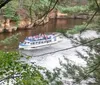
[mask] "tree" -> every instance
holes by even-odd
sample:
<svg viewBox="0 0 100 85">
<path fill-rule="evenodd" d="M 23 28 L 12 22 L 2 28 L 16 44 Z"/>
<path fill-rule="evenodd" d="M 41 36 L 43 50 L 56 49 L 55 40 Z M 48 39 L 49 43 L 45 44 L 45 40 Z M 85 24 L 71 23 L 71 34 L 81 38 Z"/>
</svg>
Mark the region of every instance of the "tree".
<svg viewBox="0 0 100 85">
<path fill-rule="evenodd" d="M 56 75 L 58 78 L 59 70 L 58 68 L 58 73 L 55 72 L 55 76 L 51 76 L 49 71 L 44 72 L 48 75 L 47 78 L 49 79 L 45 79 L 39 70 L 41 70 L 41 67 L 37 68 L 39 67 L 34 65 L 29 65 L 25 63 L 18 61 L 19 60 L 21 56 L 19 54 L 15 53 L 13 53 L 1 52 L 0 55 L 1 58 L 0 58 L 2 62 L 0 62 L 1 68 L 0 67 L 1 71 L 0 73 L 1 75 L 1 79 L 2 77 L 1 81 L 8 80 L 8 83 L 11 78 L 13 80 L 17 82 L 13 82 L 14 84 L 31 85 L 31 84 L 34 85 L 46 85 L 50 83 L 51 81 L 52 83 L 55 78 Z M 67 59 L 66 60 L 68 64 L 68 65 L 61 63 L 62 66 L 66 69 L 64 73 L 63 73 L 65 77 L 69 77 L 77 81 L 75 83 L 79 82 L 83 80 L 85 80 L 89 78 L 93 78 L 95 79 L 95 83 L 99 83 L 100 81 L 100 76 L 98 75 L 100 72 L 100 47 L 99 49 L 100 45 L 100 41 L 99 39 L 89 40 L 91 41 L 83 40 L 81 37 L 80 39 L 81 43 L 80 41 L 78 44 L 75 44 L 78 46 L 79 43 L 79 45 L 88 45 L 90 49 L 90 51 L 86 51 L 89 57 L 88 59 L 88 57 L 83 55 L 79 52 L 77 52 L 79 56 L 83 58 L 86 62 L 87 60 L 87 66 L 86 68 L 77 66 L 73 64 Z M 91 21 L 96 14 L 99 13 L 100 7 L 99 9 L 99 5 L 98 1 L 100 0 L 95 0 L 90 1 L 92 4 L 92 7 L 90 3 L 90 6 L 94 9 L 91 9 L 96 11 L 93 16 L 90 20 Z M 52 9 L 49 10 L 49 11 L 44 8 L 47 11 L 45 12 L 47 13 L 42 12 L 45 10 L 41 9 L 38 5 L 37 8 L 40 12 L 41 11 L 40 15 L 43 16 L 44 16 L 49 13 Z M 30 9 L 30 15 L 31 13 L 31 9 L 32 11 L 31 6 L 33 9 L 33 7 L 32 3 L 31 5 L 28 4 Z M 93 55 L 92 51 L 96 51 L 95 52 Z M 36 5 L 38 4 L 39 6 L 39 2 L 35 2 L 37 3 Z M 56 81 L 57 81 L 56 84 L 58 83 L 57 78 Z M 93 5 L 94 3 L 95 5 L 94 7 Z M 47 6 L 45 6 L 45 7 L 49 7 Z M 74 47 L 73 48 L 77 47 L 76 46 Z M 36 9 L 35 10 L 37 13 Z M 54 7 L 55 7 L 54 5 L 53 9 Z M 33 81 L 34 79 L 34 83 Z M 42 4 L 42 1 L 41 2 Z M 44 4 L 43 6 L 44 7 Z M 41 15 L 42 14 L 44 15 Z M 86 31 L 86 28 L 85 29 Z M 50 79 L 50 82 L 49 81 Z"/>
<path fill-rule="evenodd" d="M 1 59 L 0 65 L 1 63 L 0 68 L 0 83 L 8 83 L 12 81 L 13 84 L 16 85 L 20 84 L 21 85 L 48 85 L 48 83 L 47 79 L 44 79 L 42 74 L 41 74 L 39 70 L 43 70 L 43 68 L 35 66 L 36 65 L 31 66 L 33 65 L 29 65 L 23 62 L 20 62 L 19 60 L 21 56 L 21 55 L 16 52 L 2 52 L 1 50 L 0 55 L 0 61 Z"/>
<path fill-rule="evenodd" d="M 0 66 L 0 84 L 6 85 L 10 85 L 11 82 L 14 85 L 50 85 L 48 84 L 53 85 L 62 85 L 62 83 L 58 75 L 57 74 L 59 73 L 59 69 L 58 71 L 54 71 L 54 73 L 52 73 L 44 68 L 36 65 L 34 63 L 32 64 L 28 64 L 23 61 L 24 62 L 20 61 L 20 58 L 24 57 L 22 56 L 17 52 L 6 52 L 0 51 L 0 61 L 1 59 Z M 29 58 L 28 56 L 27 58 Z"/>
<path fill-rule="evenodd" d="M 100 81 L 100 74 L 99 76 L 100 72 L 100 47 L 99 49 L 100 45 L 100 38 L 96 38 L 92 40 L 90 39 L 83 39 L 80 34 L 80 41 L 79 39 L 77 40 L 78 39 L 73 39 L 73 37 L 71 37 L 72 41 L 73 41 L 75 45 L 74 49 L 75 48 L 80 45 L 80 46 L 83 45 L 81 46 L 86 46 L 90 49 L 84 51 L 87 53 L 87 56 L 84 56 L 82 53 L 78 52 L 77 53 L 78 56 L 85 61 L 86 61 L 86 65 L 88 66 L 84 67 L 75 65 L 72 61 L 69 61 L 66 57 L 65 59 L 67 63 L 68 64 L 61 63 L 62 67 L 65 68 L 65 71 L 63 72 L 64 76 L 65 77 L 73 79 L 74 82 L 72 82 L 73 84 L 77 83 L 81 83 L 84 80 L 93 79 L 89 82 L 87 82 L 87 85 L 99 85 Z M 100 14 L 100 10 L 99 12 L 100 9 L 99 4 L 100 6 L 99 0 L 89 0 L 90 4 L 89 3 L 90 9 L 93 13 L 94 12 L 93 16 L 91 18 L 85 27 L 86 28 L 82 27 L 82 30 L 83 28 L 85 32 L 86 30 L 87 29 L 89 24 L 92 22 L 94 23 L 94 19 L 92 18 L 100 17 L 100 16 L 97 15 Z M 94 31 L 95 29 L 98 33 L 100 29 L 99 27 L 98 30 L 94 28 Z M 97 23 L 99 23 L 98 25 L 100 26 L 99 24 L 100 24 L 99 22 L 100 22 L 100 19 L 98 19 Z"/>
</svg>

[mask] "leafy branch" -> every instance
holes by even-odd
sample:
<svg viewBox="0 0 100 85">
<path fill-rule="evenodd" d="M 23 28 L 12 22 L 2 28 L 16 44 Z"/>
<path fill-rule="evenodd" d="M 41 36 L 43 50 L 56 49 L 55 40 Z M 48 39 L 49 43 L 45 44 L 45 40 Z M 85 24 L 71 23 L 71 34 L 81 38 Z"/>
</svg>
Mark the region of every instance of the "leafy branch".
<svg viewBox="0 0 100 85">
<path fill-rule="evenodd" d="M 85 28 L 80 31 L 80 34 L 87 29 L 87 27 L 93 19 L 95 15 L 99 12 L 100 8 L 98 3 L 97 0 L 95 0 L 95 1 L 97 8 L 97 9 L 94 13 L 90 19 L 87 23 L 85 27 Z"/>
</svg>

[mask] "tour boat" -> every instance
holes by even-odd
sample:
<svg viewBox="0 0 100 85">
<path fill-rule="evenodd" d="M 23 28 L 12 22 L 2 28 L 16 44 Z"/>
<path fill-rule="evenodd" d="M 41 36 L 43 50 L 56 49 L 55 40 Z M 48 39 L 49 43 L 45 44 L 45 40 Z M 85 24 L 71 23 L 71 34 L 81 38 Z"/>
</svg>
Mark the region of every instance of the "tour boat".
<svg viewBox="0 0 100 85">
<path fill-rule="evenodd" d="M 19 49 L 29 50 L 38 48 L 52 45 L 53 44 L 57 43 L 62 40 L 61 39 L 61 38 L 53 34 L 47 34 L 49 35 L 45 34 L 40 34 L 38 35 L 26 37 L 24 41 L 19 43 Z"/>
</svg>

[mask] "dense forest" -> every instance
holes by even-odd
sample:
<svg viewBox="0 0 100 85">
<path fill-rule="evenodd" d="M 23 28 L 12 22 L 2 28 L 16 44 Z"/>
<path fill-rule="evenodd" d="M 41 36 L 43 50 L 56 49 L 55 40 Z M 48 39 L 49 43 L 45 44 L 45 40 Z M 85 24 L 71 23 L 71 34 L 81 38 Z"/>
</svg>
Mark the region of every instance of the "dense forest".
<svg viewBox="0 0 100 85">
<path fill-rule="evenodd" d="M 21 58 L 25 57 L 17 51 L 1 50 L 0 53 L 0 85 L 72 85 L 77 85 L 75 84 L 81 85 L 85 85 L 81 82 L 91 80 L 88 82 L 86 82 L 86 85 L 99 85 L 100 81 L 100 36 L 99 37 L 91 39 L 92 38 L 84 39 L 81 37 L 82 33 L 87 30 L 93 30 L 97 32 L 100 35 L 100 1 L 98 0 L 0 0 L 0 32 L 2 33 L 9 32 L 7 33 L 12 32 L 21 29 L 33 29 L 34 27 L 48 23 L 50 18 L 52 18 L 56 19 L 63 16 L 65 19 L 70 18 L 77 19 L 75 18 L 80 18 L 80 14 L 82 19 L 83 18 L 87 19 L 87 22 L 85 22 L 81 25 L 78 25 L 74 26 L 74 28 L 66 30 L 60 30 L 56 31 L 59 32 L 64 36 L 67 38 L 72 40 L 72 43 L 74 43 L 73 47 L 72 47 L 65 49 L 56 51 L 58 52 L 68 50 L 79 47 L 80 46 L 86 46 L 90 49 L 84 51 L 88 54 L 86 55 L 82 54 L 82 53 L 77 51 L 77 56 L 78 56 L 86 62 L 86 66 L 81 66 L 75 65 L 75 63 L 64 57 L 64 58 L 67 63 L 60 62 L 61 66 L 61 68 L 55 68 L 52 72 L 48 70 L 44 67 L 39 66 L 33 63 L 29 64 L 20 60 Z M 5 45 L 11 46 L 15 42 L 19 42 L 18 39 L 20 36 L 20 32 L 19 34 L 15 34 L 3 40 L 0 40 L 0 46 Z M 63 77 L 66 81 L 69 78 L 74 80 L 70 83 L 66 82 L 66 84 L 63 81 Z M 76 34 L 80 34 L 78 39 L 72 37 Z M 26 56 L 26 59 L 28 59 L 32 57 L 33 56 Z M 83 14 L 84 15 L 86 15 L 84 18 Z"/>
<path fill-rule="evenodd" d="M 0 13 L 0 25 L 1 23 L 0 28 L 1 28 L 0 31 L 2 32 L 6 31 L 11 32 L 18 29 L 23 29 L 28 28 L 28 29 L 33 27 L 38 24 L 38 25 L 40 24 L 47 23 L 49 20 L 49 18 L 56 18 L 58 13 L 58 17 L 60 12 L 61 15 L 61 13 L 66 13 L 66 17 L 68 12 L 70 16 L 73 12 L 75 14 L 79 13 L 83 13 L 87 11 L 88 10 L 88 6 L 86 4 L 88 3 L 86 3 L 87 1 L 84 2 L 84 3 L 81 1 L 76 1 L 70 0 L 71 1 L 62 0 L 64 1 L 56 0 L 58 1 L 41 0 L 43 1 L 39 0 L 40 1 L 32 0 L 13 0 L 11 1 L 3 7 L 1 8 Z M 77 6 L 74 4 L 78 4 Z M 81 5 L 83 6 L 80 6 Z"/>
</svg>

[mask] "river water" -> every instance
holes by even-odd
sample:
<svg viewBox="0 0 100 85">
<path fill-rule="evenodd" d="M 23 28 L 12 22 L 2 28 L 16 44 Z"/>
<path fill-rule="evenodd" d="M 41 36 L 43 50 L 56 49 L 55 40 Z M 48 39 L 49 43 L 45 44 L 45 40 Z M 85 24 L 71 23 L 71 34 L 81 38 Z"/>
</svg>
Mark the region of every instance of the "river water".
<svg viewBox="0 0 100 85">
<path fill-rule="evenodd" d="M 42 26 L 38 26 L 30 30 L 18 30 L 17 32 L 11 33 L 4 33 L 0 34 L 0 40 L 2 40 L 8 37 L 14 35 L 12 34 L 21 33 L 20 38 L 19 36 L 19 41 L 23 41 L 24 40 L 26 36 L 35 35 L 41 33 L 45 33 L 56 32 L 58 30 L 65 29 L 69 29 L 75 26 L 76 25 L 80 25 L 81 24 L 86 20 L 78 19 L 60 19 L 54 20 L 56 19 L 51 19 L 48 23 Z M 51 52 L 59 49 L 63 49 L 67 46 L 68 47 L 72 46 L 71 45 L 68 39 L 67 43 L 69 43 L 68 46 L 65 44 L 66 40 L 65 37 L 62 42 L 62 43 L 57 44 L 54 46 L 49 47 L 41 49 L 39 49 L 31 51 L 24 51 L 22 52 L 26 53 L 31 56 L 41 55 L 42 53 Z M 18 47 L 18 42 L 14 42 L 14 43 L 10 45 L 2 46 L 0 48 L 1 50 L 5 49 L 10 50 L 16 50 Z M 38 59 L 42 60 L 44 58 L 41 57 Z M 50 57 L 50 59 L 53 59 L 54 61 L 56 60 Z M 46 61 L 48 61 L 47 59 Z"/>
<path fill-rule="evenodd" d="M 61 42 L 54 45 L 39 49 L 31 50 L 30 51 L 24 50 L 19 50 L 19 52 L 25 56 L 27 56 L 25 55 L 31 56 L 28 60 L 25 58 L 27 57 L 25 57 L 20 60 L 25 61 L 28 63 L 34 63 L 41 66 L 45 67 L 51 71 L 53 71 L 53 69 L 57 67 L 61 67 L 59 63 L 61 60 L 63 63 L 67 63 L 66 62 L 64 58 L 65 57 L 72 61 L 77 65 L 84 66 L 86 66 L 86 62 L 77 56 L 77 52 L 75 51 L 81 52 L 84 56 L 87 55 L 85 51 L 82 49 L 89 50 L 88 47 L 84 46 L 80 46 L 76 48 L 71 49 L 62 51 L 58 51 L 58 50 L 62 50 L 67 48 L 71 48 L 73 45 L 70 39 L 63 36 L 64 35 L 59 35 L 62 37 L 62 41 Z M 23 41 L 26 36 L 35 35 L 35 34 L 44 33 L 54 32 L 60 29 L 68 29 L 74 27 L 75 25 L 79 25 L 83 23 L 85 20 L 78 19 L 72 20 L 74 19 L 58 19 L 55 21 L 56 20 L 52 20 L 47 24 L 43 26 L 38 26 L 37 28 L 33 28 L 33 30 L 21 30 L 14 33 L 8 33 L 0 34 L 0 40 L 5 39 L 7 37 L 19 32 L 21 32 L 22 35 L 20 37 L 20 41 Z M 100 37 L 100 33 L 99 35 L 95 32 L 97 31 L 89 31 L 91 30 L 84 32 L 81 36 L 84 38 L 95 38 Z M 9 46 L 9 50 L 10 50 L 14 49 L 13 50 L 17 49 L 18 45 L 18 42 L 16 45 L 16 43 L 10 47 L 12 47 L 11 49 Z M 72 35 L 76 38 L 77 38 L 81 35 L 78 34 L 74 34 L 76 35 Z M 55 51 L 57 51 L 59 52 L 51 53 Z M 73 85 L 71 84 L 64 84 L 67 85 Z M 84 85 L 86 84 L 81 84 Z M 2 48 L 3 50 L 3 47 Z M 44 55 L 45 54 L 47 55 Z"/>
<path fill-rule="evenodd" d="M 20 40 L 22 40 L 27 36 L 33 35 L 41 33 L 54 32 L 60 29 L 68 29 L 74 27 L 75 25 L 79 25 L 83 23 L 83 22 L 87 20 L 79 19 L 60 19 L 54 20 L 56 19 L 50 19 L 50 20 L 47 24 L 40 26 L 38 26 L 34 28 L 31 30 L 18 30 L 17 32 L 11 33 L 4 33 L 0 34 L 0 40 L 2 40 L 16 33 L 21 32 L 21 34 L 24 36 L 21 36 Z"/>
<path fill-rule="evenodd" d="M 24 54 L 26 54 L 30 56 L 33 56 L 31 60 L 31 61 L 29 60 L 28 62 L 37 62 L 38 64 L 48 68 L 49 70 L 55 68 L 53 67 L 59 66 L 59 57 L 62 58 L 64 57 L 60 57 L 67 53 L 71 54 L 71 52 L 69 49 L 68 52 L 64 53 L 66 52 L 60 52 L 53 54 L 47 55 L 49 56 L 45 55 L 45 57 L 43 56 L 38 57 L 40 56 L 38 55 L 44 54 L 50 52 L 52 52 L 58 50 L 63 49 L 67 47 L 68 48 L 72 46 L 71 42 L 70 40 L 63 37 L 63 38 L 62 42 L 49 47 L 39 49 L 28 51 L 20 51 Z M 20 32 L 21 34 L 20 38 L 19 36 L 19 41 L 23 41 L 26 36 L 34 35 L 36 34 L 43 33 L 56 32 L 57 30 L 64 29 L 69 29 L 75 26 L 75 25 L 79 25 L 83 23 L 86 20 L 78 19 L 58 19 L 56 20 L 52 19 L 49 21 L 50 22 L 42 26 L 37 26 L 39 27 L 34 28 L 31 30 L 18 30 L 17 32 L 11 33 L 4 33 L 0 34 L 0 40 L 2 40 L 12 35 Z M 3 46 L 0 47 L 1 50 L 6 49 L 8 50 L 6 51 L 11 50 L 16 50 L 18 47 L 18 42 L 15 42 L 14 44 Z M 74 55 L 73 53 L 72 55 Z M 52 65 L 51 63 L 52 61 Z"/>
<path fill-rule="evenodd" d="M 73 48 L 72 48 L 73 46 L 73 44 L 70 39 L 63 36 L 63 35 L 59 35 L 62 37 L 62 41 L 54 45 L 44 48 L 33 50 L 29 51 L 23 50 L 18 51 L 25 56 L 27 56 L 25 55 L 32 56 L 28 59 L 25 57 L 21 59 L 21 60 L 26 62 L 30 64 L 31 62 L 32 64 L 35 63 L 37 65 L 44 67 L 45 67 L 51 71 L 52 73 L 53 69 L 55 69 L 57 67 L 62 69 L 63 71 L 64 67 L 60 65 L 60 62 L 65 63 L 67 66 L 68 62 L 65 59 L 65 58 L 69 60 L 70 62 L 71 60 L 71 64 L 76 64 L 74 65 L 86 67 L 87 66 L 87 62 L 82 59 L 82 58 L 77 55 L 77 52 L 80 52 L 82 55 L 87 56 L 89 55 L 83 50 L 88 50 L 86 51 L 91 50 L 87 47 L 89 46 L 80 46 Z M 79 34 L 74 34 L 73 37 L 77 39 L 79 39 L 80 36 L 82 37 L 80 38 L 91 39 L 92 39 L 100 37 L 100 32 L 99 35 L 96 31 L 90 30 L 88 30 L 84 32 L 81 35 Z M 72 83 L 74 82 L 72 79 L 68 78 L 67 79 L 61 76 L 62 78 L 62 82 L 63 80 L 64 85 L 88 85 L 89 82 L 94 83 L 94 80 L 90 80 L 92 79 L 86 81 L 82 81 L 81 84 L 76 84 Z M 69 50 L 64 50 L 64 49 L 68 49 Z M 71 49 L 69 49 L 70 47 Z M 55 54 L 54 52 L 55 50 Z"/>
<path fill-rule="evenodd" d="M 21 33 L 20 38 L 19 36 L 19 41 L 23 41 L 25 38 L 26 37 L 31 35 L 35 35 L 40 33 L 44 33 L 55 32 L 59 30 L 65 29 L 69 29 L 75 26 L 76 25 L 80 25 L 81 24 L 85 21 L 87 20 L 81 19 L 55 19 L 57 20 L 53 19 L 49 19 L 51 20 L 46 24 L 41 26 L 38 26 L 32 29 L 28 30 L 19 30 L 15 32 L 11 33 L 1 33 L 0 36 L 0 41 L 5 39 L 10 36 L 12 36 L 12 35 L 17 33 Z M 10 50 L 14 50 L 18 48 L 18 42 L 14 42 L 14 44 L 10 46 L 11 45 L 4 46 L 0 45 L 0 50 L 5 49 Z"/>
</svg>

